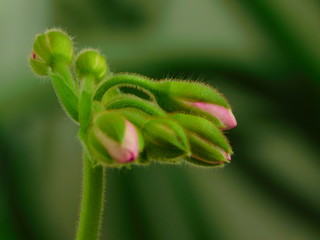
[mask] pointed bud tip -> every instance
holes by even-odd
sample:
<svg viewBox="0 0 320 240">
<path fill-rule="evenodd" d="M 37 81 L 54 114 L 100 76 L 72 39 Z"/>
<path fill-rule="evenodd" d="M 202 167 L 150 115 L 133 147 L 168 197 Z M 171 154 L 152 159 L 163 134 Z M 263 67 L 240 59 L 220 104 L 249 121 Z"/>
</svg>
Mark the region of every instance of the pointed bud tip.
<svg viewBox="0 0 320 240">
<path fill-rule="evenodd" d="M 221 151 L 223 155 L 226 159 L 227 161 L 231 161 L 231 154 L 226 153 L 225 151 Z"/>
<path fill-rule="evenodd" d="M 31 57 L 34 61 L 36 58 L 36 53 L 34 52 L 31 53 Z"/>
<path fill-rule="evenodd" d="M 133 124 L 127 120 L 125 120 L 126 128 L 124 137 L 122 145 L 123 145 L 123 149 L 127 152 L 120 158 L 116 159 L 120 163 L 125 163 L 134 161 L 138 157 L 139 153 L 139 140 L 137 131 Z"/>
<path fill-rule="evenodd" d="M 193 106 L 204 111 L 209 113 L 215 117 L 225 126 L 223 129 L 231 129 L 237 126 L 237 122 L 235 117 L 231 110 L 226 108 L 225 107 L 214 104 L 201 102 L 192 103 L 192 107 Z"/>
<path fill-rule="evenodd" d="M 131 162 L 135 160 L 137 158 L 137 154 L 136 156 L 133 152 L 130 152 L 130 155 L 128 159 L 127 158 L 127 162 Z"/>
<path fill-rule="evenodd" d="M 132 162 L 137 159 L 138 155 L 138 153 L 137 152 L 129 151 L 126 154 L 126 156 L 124 158 L 116 159 L 119 163 L 128 163 Z"/>
<path fill-rule="evenodd" d="M 48 74 L 49 68 L 48 64 L 47 64 L 40 59 L 39 59 L 38 55 L 34 52 L 33 51 L 30 55 L 29 60 L 29 64 L 31 68 L 31 69 L 36 75 L 41 76 L 47 76 Z"/>
</svg>

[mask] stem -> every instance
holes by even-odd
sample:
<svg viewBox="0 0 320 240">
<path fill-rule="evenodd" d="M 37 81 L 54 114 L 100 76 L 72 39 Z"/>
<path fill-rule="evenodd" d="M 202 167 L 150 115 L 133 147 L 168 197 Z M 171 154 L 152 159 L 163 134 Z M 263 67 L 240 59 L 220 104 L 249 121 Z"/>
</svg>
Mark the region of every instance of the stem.
<svg viewBox="0 0 320 240">
<path fill-rule="evenodd" d="M 77 240 L 97 240 L 99 237 L 102 218 L 104 198 L 105 180 L 105 169 L 101 166 L 92 166 L 92 163 L 86 152 L 84 155 L 84 173 L 82 197 L 80 216 L 76 239 Z"/>
<path fill-rule="evenodd" d="M 136 75 L 122 74 L 118 74 L 120 75 L 115 75 L 111 77 L 100 83 L 100 84 L 97 88 L 95 93 L 94 94 L 94 100 L 100 101 L 105 93 L 110 89 L 115 86 L 119 86 L 123 85 L 139 87 L 147 92 L 153 93 L 151 95 L 156 93 L 156 88 L 154 88 L 154 82 L 144 77 Z"/>
<path fill-rule="evenodd" d="M 141 99 L 137 97 L 133 97 L 129 95 L 123 94 L 123 95 L 115 99 L 107 104 L 105 104 L 106 109 L 117 109 L 130 108 L 134 108 L 139 110 L 151 116 L 166 116 L 166 113 L 157 105 L 152 102 L 144 100 Z"/>
<path fill-rule="evenodd" d="M 92 90 L 94 86 L 94 78 L 89 76 L 82 78 L 81 81 L 81 89 L 79 103 L 79 108 L 78 106 L 79 113 L 80 131 L 79 131 L 81 140 L 84 140 L 87 128 L 89 125 L 91 119 L 92 101 Z"/>
</svg>

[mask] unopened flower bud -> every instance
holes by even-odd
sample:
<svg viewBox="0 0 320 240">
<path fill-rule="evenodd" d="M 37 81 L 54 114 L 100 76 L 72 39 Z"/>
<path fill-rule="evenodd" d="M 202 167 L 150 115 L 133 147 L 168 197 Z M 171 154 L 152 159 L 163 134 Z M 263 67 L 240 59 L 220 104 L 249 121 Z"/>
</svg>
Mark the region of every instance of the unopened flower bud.
<svg viewBox="0 0 320 240">
<path fill-rule="evenodd" d="M 89 150 L 95 160 L 103 164 L 111 166 L 118 166 L 121 164 L 132 162 L 136 160 L 143 148 L 144 144 L 142 136 L 136 127 L 119 113 L 110 111 L 110 112 L 105 111 L 97 114 L 93 119 L 92 125 L 89 131 L 88 140 Z"/>
<path fill-rule="evenodd" d="M 166 158 L 169 159 L 176 158 L 190 154 L 189 144 L 183 128 L 176 122 L 166 118 L 153 118 L 146 122 L 142 129 L 143 135 L 146 141 L 146 149 L 148 154 L 153 158 L 158 159 L 162 159 Z"/>
<path fill-rule="evenodd" d="M 157 83 L 157 89 L 159 92 L 156 96 L 159 105 L 164 109 L 169 112 L 181 111 L 182 110 L 188 113 L 194 113 L 197 115 L 201 115 L 201 113 L 208 114 L 217 125 L 222 129 L 229 129 L 235 127 L 237 124 L 236 120 L 232 112 L 229 104 L 223 95 L 216 90 L 210 87 L 203 84 L 194 82 L 172 81 L 165 81 Z"/>
<path fill-rule="evenodd" d="M 187 161 L 200 166 L 225 166 L 223 165 L 231 160 L 231 156 L 224 151 L 212 144 L 212 143 L 205 140 L 199 136 L 195 134 L 190 134 L 188 137 L 192 150 L 192 155 L 188 158 L 186 158 Z"/>
<path fill-rule="evenodd" d="M 34 72 L 42 76 L 48 75 L 48 70 L 52 67 L 57 63 L 62 64 L 71 65 L 73 58 L 73 46 L 71 38 L 67 34 L 61 30 L 57 29 L 51 29 L 42 34 L 37 35 L 34 42 L 32 52 L 29 61 L 30 61 L 30 65 Z"/>
<path fill-rule="evenodd" d="M 191 157 L 187 159 L 195 164 L 211 166 L 222 165 L 227 162 L 231 160 L 232 149 L 223 133 L 211 122 L 201 117 L 192 115 L 184 114 L 172 114 L 173 119 L 179 123 L 185 130 L 188 139 L 190 144 L 191 152 Z"/>
<path fill-rule="evenodd" d="M 222 129 L 229 129 L 233 128 L 237 126 L 237 122 L 231 110 L 225 107 L 214 104 L 202 102 L 192 102 L 187 103 L 194 107 L 204 111 L 210 114 L 219 120 L 223 125 Z"/>
<path fill-rule="evenodd" d="M 86 49 L 79 54 L 76 60 L 76 71 L 80 78 L 83 77 L 87 76 L 91 76 L 97 81 L 99 81 L 103 79 L 106 75 L 108 70 L 108 67 L 105 58 L 96 50 L 90 49 Z"/>
</svg>

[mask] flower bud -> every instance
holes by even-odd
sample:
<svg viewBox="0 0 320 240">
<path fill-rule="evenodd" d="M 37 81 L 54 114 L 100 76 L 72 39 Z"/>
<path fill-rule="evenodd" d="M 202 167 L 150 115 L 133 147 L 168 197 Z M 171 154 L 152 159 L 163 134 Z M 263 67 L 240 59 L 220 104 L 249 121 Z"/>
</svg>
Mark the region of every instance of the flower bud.
<svg viewBox="0 0 320 240">
<path fill-rule="evenodd" d="M 71 38 L 67 34 L 61 30 L 57 29 L 51 29 L 42 34 L 37 35 L 34 42 L 32 52 L 29 61 L 30 65 L 34 72 L 42 76 L 48 75 L 48 69 L 58 63 L 69 65 L 72 63 L 73 57 L 73 46 Z"/>
<path fill-rule="evenodd" d="M 191 157 L 187 159 L 187 160 L 199 165 L 204 165 L 213 166 L 220 165 L 227 162 L 231 160 L 232 149 L 223 133 L 211 122 L 201 117 L 192 115 L 184 114 L 175 114 L 171 117 L 180 124 L 185 130 L 188 139 L 190 144 L 191 152 Z"/>
<path fill-rule="evenodd" d="M 230 154 L 228 154 L 224 151 L 217 147 L 213 144 L 212 143 L 205 140 L 199 136 L 195 134 L 191 134 L 187 136 L 192 149 L 192 155 L 188 158 L 186 158 L 187 161 L 196 165 L 203 166 L 225 166 L 223 165 L 231 160 Z"/>
<path fill-rule="evenodd" d="M 146 141 L 146 149 L 149 156 L 153 158 L 160 159 L 165 159 L 163 158 L 171 159 L 190 154 L 189 145 L 187 138 L 183 129 L 178 123 L 169 119 L 165 118 L 153 118 L 148 121 L 145 124 L 142 128 L 143 135 Z"/>
<path fill-rule="evenodd" d="M 100 81 L 101 80 L 106 76 L 108 69 L 108 67 L 105 58 L 96 50 L 90 49 L 86 49 L 79 54 L 76 60 L 76 71 L 80 78 L 82 77 L 89 76 L 93 76 L 96 81 Z"/>
<path fill-rule="evenodd" d="M 158 83 L 157 89 L 159 92 L 156 96 L 159 105 L 164 109 L 169 112 L 174 112 L 183 110 L 187 113 L 199 115 L 208 115 L 212 121 L 213 121 L 222 129 L 229 129 L 235 127 L 237 124 L 236 120 L 232 112 L 229 104 L 223 95 L 216 90 L 210 87 L 203 84 L 193 82 L 173 81 L 164 81 Z"/>
<path fill-rule="evenodd" d="M 225 107 L 214 104 L 202 102 L 194 102 L 192 103 L 188 103 L 192 106 L 199 109 L 204 111 L 210 114 L 219 120 L 223 125 L 222 129 L 229 129 L 233 128 L 237 126 L 237 122 L 231 110 Z"/>
<path fill-rule="evenodd" d="M 97 114 L 93 119 L 92 125 L 89 130 L 88 140 L 89 150 L 95 160 L 103 164 L 110 166 L 114 166 L 135 161 L 138 157 L 143 148 L 144 144 L 142 136 L 136 127 L 119 113 L 115 112 L 109 112 L 105 111 Z"/>
</svg>

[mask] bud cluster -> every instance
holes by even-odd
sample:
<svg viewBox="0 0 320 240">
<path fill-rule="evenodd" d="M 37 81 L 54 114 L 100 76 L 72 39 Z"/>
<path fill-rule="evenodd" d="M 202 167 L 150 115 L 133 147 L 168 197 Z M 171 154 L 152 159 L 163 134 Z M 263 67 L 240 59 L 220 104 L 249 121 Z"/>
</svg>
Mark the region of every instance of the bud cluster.
<svg viewBox="0 0 320 240">
<path fill-rule="evenodd" d="M 133 74 L 108 74 L 108 66 L 106 60 L 98 51 L 91 49 L 82 50 L 73 61 L 74 56 L 72 39 L 64 32 L 53 28 L 36 37 L 30 57 L 30 66 L 36 74 L 50 77 L 62 105 L 71 118 L 80 125 L 79 136 L 85 147 L 88 151 L 93 162 L 106 166 L 113 167 L 147 164 L 155 161 L 165 163 L 179 163 L 183 161 L 200 166 L 222 166 L 231 160 L 232 149 L 222 131 L 235 127 L 237 123 L 230 106 L 225 97 L 215 89 L 211 87 L 198 82 L 167 79 L 160 81 L 153 80 L 146 77 Z"/>
</svg>

